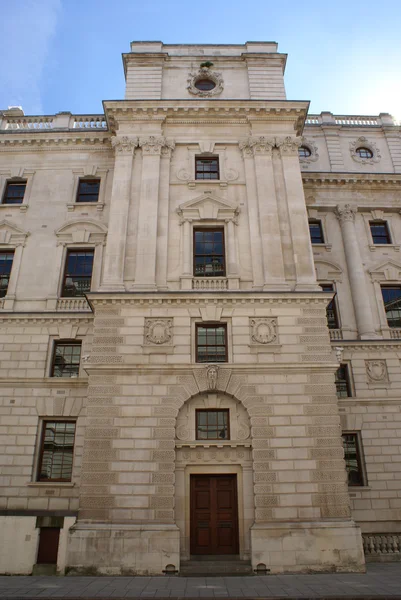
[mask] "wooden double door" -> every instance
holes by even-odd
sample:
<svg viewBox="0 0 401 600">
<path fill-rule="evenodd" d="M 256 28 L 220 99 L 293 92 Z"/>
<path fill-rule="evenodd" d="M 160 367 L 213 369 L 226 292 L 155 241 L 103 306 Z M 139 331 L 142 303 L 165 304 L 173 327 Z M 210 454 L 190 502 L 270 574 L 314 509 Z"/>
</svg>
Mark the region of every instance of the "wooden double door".
<svg viewBox="0 0 401 600">
<path fill-rule="evenodd" d="M 191 475 L 190 484 L 190 505 L 191 509 L 190 530 L 190 551 L 192 555 L 226 555 L 239 554 L 238 515 L 237 490 L 237 480 L 236 475 Z"/>
</svg>

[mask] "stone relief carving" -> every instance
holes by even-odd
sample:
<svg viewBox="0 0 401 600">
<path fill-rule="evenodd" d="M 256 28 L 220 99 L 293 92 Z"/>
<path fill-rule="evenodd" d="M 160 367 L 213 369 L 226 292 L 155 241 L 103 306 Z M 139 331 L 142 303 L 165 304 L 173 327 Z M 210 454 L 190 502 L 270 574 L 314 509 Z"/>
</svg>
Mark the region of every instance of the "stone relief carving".
<svg viewBox="0 0 401 600">
<path fill-rule="evenodd" d="M 292 155 L 298 155 L 298 149 L 302 144 L 301 138 L 294 137 L 290 136 L 287 136 L 283 138 L 276 138 L 276 146 L 281 150 L 281 154 Z"/>
<path fill-rule="evenodd" d="M 217 386 L 218 374 L 218 366 L 214 365 L 209 365 L 206 370 L 206 374 L 208 385 L 208 389 L 211 390 L 216 390 Z"/>
<path fill-rule="evenodd" d="M 350 221 L 354 222 L 355 218 L 355 214 L 357 213 L 357 208 L 353 206 L 350 204 L 346 204 L 342 205 L 337 205 L 334 212 L 337 217 L 341 223 L 348 221 Z"/>
<path fill-rule="evenodd" d="M 224 84 L 222 74 L 218 72 L 213 71 L 207 66 L 202 67 L 196 72 L 189 73 L 187 81 L 187 88 L 189 93 L 195 96 L 201 97 L 212 97 L 218 95 L 222 92 L 224 88 Z M 196 87 L 196 83 L 202 79 L 206 79 L 212 81 L 215 85 L 214 89 L 208 90 L 201 90 Z"/>
<path fill-rule="evenodd" d="M 148 155 L 156 155 L 167 154 L 167 155 L 173 151 L 175 147 L 175 142 L 171 140 L 167 140 L 164 136 L 147 136 L 149 137 L 140 138 L 138 144 L 142 149 L 143 154 Z"/>
<path fill-rule="evenodd" d="M 385 360 L 368 360 L 365 361 L 368 378 L 369 381 L 375 383 L 386 383 L 389 381 L 388 376 L 387 366 Z"/>
<path fill-rule="evenodd" d="M 371 165 L 380 161 L 381 157 L 380 151 L 379 151 L 375 142 L 370 142 L 366 137 L 362 136 L 353 142 L 350 142 L 350 151 L 352 159 L 357 162 L 361 164 L 367 164 Z M 371 151 L 373 156 L 369 158 L 364 158 L 359 155 L 356 151 L 360 147 L 366 148 Z"/>
<path fill-rule="evenodd" d="M 120 154 L 133 154 L 134 150 L 138 145 L 138 138 L 136 137 L 123 136 L 121 137 L 113 136 L 111 139 L 111 144 L 115 151 Z"/>
<path fill-rule="evenodd" d="M 250 330 L 251 342 L 259 344 L 271 344 L 278 343 L 277 318 L 250 318 Z"/>
<path fill-rule="evenodd" d="M 256 137 L 250 137 L 240 142 L 239 145 L 244 157 L 249 157 L 258 154 L 272 154 L 274 148 L 279 149 L 282 155 L 298 155 L 298 149 L 302 144 L 302 138 L 290 136 L 283 137 L 285 138 L 275 137 L 270 138 L 263 136 Z"/>
<path fill-rule="evenodd" d="M 340 363 L 342 362 L 343 353 L 344 351 L 344 347 L 336 347 L 334 348 L 335 352 L 337 361 Z"/>
<path fill-rule="evenodd" d="M 145 345 L 172 345 L 172 335 L 173 319 L 168 319 L 146 318 L 145 321 L 145 332 L 144 341 Z"/>
<path fill-rule="evenodd" d="M 314 162 L 315 162 L 319 159 L 318 148 L 314 142 L 304 137 L 302 137 L 300 146 L 304 146 L 309 150 L 311 154 L 307 157 L 301 156 L 299 157 L 301 165 L 302 164 L 308 164 Z"/>
</svg>

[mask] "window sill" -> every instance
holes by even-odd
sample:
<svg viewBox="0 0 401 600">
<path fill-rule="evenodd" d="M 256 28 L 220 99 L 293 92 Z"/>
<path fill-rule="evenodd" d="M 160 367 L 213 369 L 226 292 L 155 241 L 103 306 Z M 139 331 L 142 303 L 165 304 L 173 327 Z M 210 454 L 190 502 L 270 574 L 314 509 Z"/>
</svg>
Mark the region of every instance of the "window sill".
<svg viewBox="0 0 401 600">
<path fill-rule="evenodd" d="M 104 202 L 74 202 L 76 203 L 71 203 L 67 204 L 67 208 L 69 212 L 73 212 L 77 209 L 81 208 L 82 207 L 86 209 L 86 208 L 90 207 L 95 206 L 98 212 L 102 212 L 104 208 Z"/>
<path fill-rule="evenodd" d="M 349 493 L 353 491 L 371 491 L 371 486 L 366 486 L 363 485 L 359 486 L 348 486 L 348 489 Z"/>
<path fill-rule="evenodd" d="M 197 186 L 213 185 L 217 185 L 221 188 L 226 188 L 228 184 L 228 182 L 223 180 L 217 179 L 212 179 L 210 180 L 191 180 L 187 182 L 188 188 L 191 189 L 196 189 Z"/>
<path fill-rule="evenodd" d="M 67 488 L 71 488 L 75 487 L 75 483 L 71 482 L 50 482 L 52 481 L 47 482 L 43 481 L 44 482 L 28 482 L 27 485 L 29 487 L 56 487 Z"/>
<path fill-rule="evenodd" d="M 0 204 L 0 209 L 6 210 L 9 209 L 19 209 L 20 212 L 24 213 L 26 212 L 28 208 L 28 204 L 22 204 Z"/>
<path fill-rule="evenodd" d="M 176 441 L 175 448 L 209 448 L 213 447 L 218 448 L 231 447 L 229 448 L 244 447 L 248 448 L 252 447 L 251 442 L 240 442 L 233 440 L 220 441 L 218 440 L 197 440 L 188 442 Z"/>
<path fill-rule="evenodd" d="M 328 252 L 331 252 L 332 248 L 332 244 L 322 243 L 312 243 L 312 249 L 324 249 Z"/>
<path fill-rule="evenodd" d="M 369 244 L 369 248 L 372 253 L 378 249 L 384 250 L 385 249 L 391 249 L 398 252 L 400 251 L 400 245 L 388 244 Z"/>
</svg>

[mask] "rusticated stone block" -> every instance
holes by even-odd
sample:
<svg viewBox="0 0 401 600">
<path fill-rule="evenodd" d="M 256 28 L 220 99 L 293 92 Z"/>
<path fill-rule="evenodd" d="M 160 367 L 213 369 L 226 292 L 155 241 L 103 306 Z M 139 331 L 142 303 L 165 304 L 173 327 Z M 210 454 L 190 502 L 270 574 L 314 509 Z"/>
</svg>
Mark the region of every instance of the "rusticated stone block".
<svg viewBox="0 0 401 600">
<path fill-rule="evenodd" d="M 90 397 L 86 400 L 89 407 L 90 405 L 97 406 L 102 406 L 102 405 L 106 406 L 110 406 L 111 401 L 112 401 L 110 397 Z"/>
<path fill-rule="evenodd" d="M 345 481 L 345 470 L 340 471 L 311 471 L 311 482 L 332 481 Z"/>
<path fill-rule="evenodd" d="M 96 384 L 115 384 L 116 382 L 116 376 L 112 375 L 90 375 L 90 378 L 89 378 L 91 385 Z"/>
<path fill-rule="evenodd" d="M 102 355 L 112 354 L 116 354 L 117 352 L 117 348 L 112 346 L 113 347 L 107 346 L 93 346 L 91 352 L 92 356 L 96 354 L 99 355 L 104 354 Z"/>
<path fill-rule="evenodd" d="M 121 355 L 118 355 L 114 356 L 108 355 L 94 356 L 92 355 L 90 359 L 91 363 L 102 364 L 119 364 L 123 362 L 123 359 Z"/>
<path fill-rule="evenodd" d="M 318 486 L 319 491 L 325 493 L 335 493 L 333 494 L 343 493 L 345 488 L 345 484 L 343 483 L 319 483 Z"/>
<path fill-rule="evenodd" d="M 248 399 L 248 412 L 251 417 L 258 415 L 269 415 L 273 414 L 273 410 L 272 406 L 265 403 L 263 397 L 257 396 Z"/>
<path fill-rule="evenodd" d="M 170 450 L 174 450 L 175 446 L 175 442 L 173 438 L 172 440 L 159 440 L 157 443 L 157 448 L 162 449 Z"/>
<path fill-rule="evenodd" d="M 269 447 L 270 441 L 269 439 L 254 439 L 252 444 L 254 449 L 264 449 Z"/>
<path fill-rule="evenodd" d="M 89 396 L 106 396 L 104 395 L 112 396 L 120 394 L 121 388 L 120 390 L 120 386 L 114 385 L 106 386 L 108 385 L 102 386 L 94 386 L 90 385 L 88 391 Z"/>
<path fill-rule="evenodd" d="M 351 514 L 350 508 L 348 504 L 344 505 L 330 506 L 321 506 L 321 514 L 322 518 L 336 518 L 336 517 L 340 518 L 349 517 Z"/>
<path fill-rule="evenodd" d="M 167 439 L 174 438 L 175 436 L 175 428 L 173 427 L 169 428 L 157 427 L 153 429 L 153 438 L 156 439 Z"/>
<path fill-rule="evenodd" d="M 309 426 L 306 428 L 306 432 L 307 436 L 313 437 L 322 436 L 331 436 L 333 437 L 338 436 L 340 427 L 339 425 L 336 427 L 319 427 Z"/>
<path fill-rule="evenodd" d="M 318 406 L 320 405 L 305 405 L 303 411 L 305 415 L 338 415 L 338 410 L 337 405 L 333 404 L 330 406 L 324 405 Z"/>
<path fill-rule="evenodd" d="M 119 416 L 121 409 L 119 406 L 109 404 L 108 406 L 88 406 L 87 411 L 87 416 L 90 417 L 115 416 Z"/>
<path fill-rule="evenodd" d="M 173 484 L 175 480 L 175 474 L 173 473 L 159 473 L 156 472 L 152 473 L 152 483 L 155 484 Z"/>
<path fill-rule="evenodd" d="M 178 409 L 174 406 L 154 406 L 156 407 L 152 407 L 152 414 L 155 416 L 164 416 L 169 417 L 176 416 L 178 413 Z"/>
<path fill-rule="evenodd" d="M 168 486 L 157 486 L 156 489 L 156 493 L 161 496 L 166 496 L 175 494 L 174 493 L 174 486 L 172 485 Z"/>
<path fill-rule="evenodd" d="M 312 384 L 314 383 L 319 385 L 327 383 L 333 383 L 334 381 L 334 374 L 332 373 L 309 373 L 308 376 L 308 382 Z"/>
<path fill-rule="evenodd" d="M 87 420 L 87 424 L 90 428 L 90 426 L 95 427 L 108 427 L 113 425 L 114 423 L 114 419 L 101 418 L 93 417 L 88 417 Z"/>
<path fill-rule="evenodd" d="M 95 318 L 100 315 L 119 315 L 121 312 L 121 307 L 117 306 L 96 306 L 95 309 Z"/>
<path fill-rule="evenodd" d="M 119 428 L 115 427 L 110 427 L 106 428 L 102 427 L 96 428 L 92 427 L 88 427 L 85 432 L 86 438 L 117 438 L 119 435 Z"/>
<path fill-rule="evenodd" d="M 268 482 L 276 482 L 277 480 L 277 474 L 274 472 L 257 472 L 255 473 L 254 474 L 254 479 L 255 483 Z"/>
<path fill-rule="evenodd" d="M 255 512 L 255 516 L 257 521 L 271 521 L 273 518 L 273 511 L 268 509 L 262 509 L 258 508 Z"/>
<path fill-rule="evenodd" d="M 188 392 L 189 396 L 191 396 L 195 395 L 199 393 L 199 388 L 197 384 L 193 375 L 189 375 L 182 375 L 178 377 L 178 383 L 182 384 L 186 389 Z"/>
<path fill-rule="evenodd" d="M 82 465 L 82 470 L 88 472 L 89 470 L 92 472 L 99 471 L 104 472 L 108 472 L 110 468 L 109 463 L 107 462 L 94 462 L 84 461 Z"/>
<path fill-rule="evenodd" d="M 85 440 L 85 449 L 107 449 L 112 447 L 112 441 L 111 439 L 107 439 L 95 440 L 91 439 L 93 440 Z"/>
<path fill-rule="evenodd" d="M 264 417 L 252 417 L 251 422 L 252 426 L 263 426 L 268 425 L 268 419 Z"/>
<path fill-rule="evenodd" d="M 85 509 L 94 508 L 111 508 L 115 506 L 115 500 L 113 496 L 108 496 L 82 496 L 80 500 L 80 507 Z"/>
<path fill-rule="evenodd" d="M 93 344 L 95 344 L 116 345 L 123 344 L 124 342 L 124 337 L 122 336 L 95 336 L 93 339 Z"/>
<path fill-rule="evenodd" d="M 254 470 L 255 472 L 260 471 L 270 471 L 271 469 L 271 463 L 265 462 L 255 462 L 254 465 Z"/>
<path fill-rule="evenodd" d="M 226 390 L 228 394 L 238 397 L 237 394 L 238 388 L 245 383 L 246 379 L 245 376 L 241 375 L 232 375 L 228 383 L 227 388 Z"/>
<path fill-rule="evenodd" d="M 273 506 L 278 506 L 279 504 L 278 496 L 276 495 L 271 495 L 269 496 L 265 495 L 261 496 L 257 495 L 255 497 L 255 507 L 257 508 L 261 508 Z"/>
<path fill-rule="evenodd" d="M 311 397 L 311 403 L 316 404 L 333 404 L 337 406 L 337 397 L 333 394 L 329 395 L 323 396 L 320 395 L 314 396 Z"/>
<path fill-rule="evenodd" d="M 332 359 L 331 354 L 305 354 L 301 356 L 301 362 L 330 362 Z M 314 351 L 318 352 L 320 348 L 315 348 Z"/>
<path fill-rule="evenodd" d="M 272 490 L 272 485 L 255 485 L 254 490 L 256 495 L 257 494 L 261 495 L 264 494 L 271 494 Z"/>
<path fill-rule="evenodd" d="M 272 427 L 252 427 L 252 434 L 254 438 L 264 438 L 273 437 L 274 435 L 274 428 Z"/>
<path fill-rule="evenodd" d="M 157 521 L 173 522 L 174 520 L 174 511 L 172 510 L 156 510 L 155 513 L 155 517 Z"/>
<path fill-rule="evenodd" d="M 151 508 L 174 508 L 174 497 L 170 496 L 157 496 L 153 495 L 152 497 L 151 495 L 151 500 L 150 504 Z"/>
<path fill-rule="evenodd" d="M 318 469 L 334 469 L 334 470 L 343 468 L 344 466 L 344 462 L 341 457 L 339 460 L 318 460 L 317 465 Z"/>
<path fill-rule="evenodd" d="M 113 484 L 117 483 L 118 479 L 118 473 L 109 471 L 110 472 L 82 472 L 81 478 L 82 484 Z"/>
<path fill-rule="evenodd" d="M 163 461 L 169 460 L 174 461 L 175 459 L 175 451 L 171 450 L 172 451 L 164 450 L 154 450 L 152 453 L 152 458 L 154 461 L 165 460 Z"/>
<path fill-rule="evenodd" d="M 303 317 L 299 317 L 297 320 L 297 324 L 302 325 L 326 326 L 327 328 L 327 321 L 326 317 L 317 318 Z"/>
<path fill-rule="evenodd" d="M 84 449 L 84 462 L 93 461 L 97 461 L 102 459 L 105 460 L 117 460 L 118 456 L 118 450 L 112 449 L 98 449 L 92 450 Z M 87 465 L 88 469 L 91 465 Z"/>
<path fill-rule="evenodd" d="M 175 465 L 173 461 L 172 461 L 168 463 L 158 463 L 156 466 L 159 471 L 161 471 L 174 472 L 175 468 Z"/>
<path fill-rule="evenodd" d="M 80 493 L 83 497 L 84 496 L 107 495 L 110 494 L 110 487 L 108 486 L 90 486 L 86 485 L 81 487 Z"/>
<path fill-rule="evenodd" d="M 339 505 L 343 504 L 346 505 L 349 501 L 349 497 L 347 493 L 343 493 L 337 494 L 329 493 L 325 494 L 320 493 L 313 495 L 313 504 L 317 503 L 319 505 Z"/>
<path fill-rule="evenodd" d="M 312 425 L 320 425 L 335 426 L 335 425 L 340 423 L 340 419 L 338 413 L 337 415 L 317 416 L 313 416 L 310 420 Z"/>
<path fill-rule="evenodd" d="M 334 394 L 335 391 L 334 380 L 333 380 L 332 384 L 323 384 L 305 385 L 305 393 L 309 395 L 317 395 L 315 394 L 324 395 L 329 395 Z"/>
<path fill-rule="evenodd" d="M 344 452 L 342 447 L 328 447 L 326 448 L 313 448 L 309 449 L 309 455 L 311 459 L 320 458 L 343 458 Z M 319 462 L 319 468 L 321 465 Z"/>
<path fill-rule="evenodd" d="M 109 511 L 104 509 L 82 509 L 84 510 L 80 510 L 80 516 L 81 520 L 86 520 L 84 519 L 92 520 L 96 520 L 100 522 L 103 521 L 108 521 L 109 519 Z"/>
<path fill-rule="evenodd" d="M 253 453 L 254 460 L 262 461 L 265 460 L 274 459 L 276 455 L 276 453 L 274 449 L 269 449 L 265 450 L 254 450 Z"/>
<path fill-rule="evenodd" d="M 160 418 L 159 420 L 159 424 L 161 427 L 165 426 L 174 428 L 176 423 L 176 419 L 174 418 Z"/>
<path fill-rule="evenodd" d="M 322 308 L 305 308 L 303 309 L 302 310 L 302 314 L 306 316 L 310 316 L 311 315 L 316 316 L 320 316 L 324 314 L 324 309 Z"/>
<path fill-rule="evenodd" d="M 303 335 L 299 338 L 301 343 L 313 343 L 320 344 L 325 346 L 327 345 L 329 340 L 328 336 L 328 332 L 326 335 Z"/>
<path fill-rule="evenodd" d="M 96 334 L 99 335 L 105 334 L 108 335 L 117 335 L 118 333 L 118 329 L 117 327 L 113 328 L 101 328 L 97 327 L 96 330 Z"/>
<path fill-rule="evenodd" d="M 125 319 L 121 318 L 98 318 L 100 319 L 95 318 L 95 332 L 97 327 L 120 327 L 124 326 L 125 322 Z"/>
</svg>

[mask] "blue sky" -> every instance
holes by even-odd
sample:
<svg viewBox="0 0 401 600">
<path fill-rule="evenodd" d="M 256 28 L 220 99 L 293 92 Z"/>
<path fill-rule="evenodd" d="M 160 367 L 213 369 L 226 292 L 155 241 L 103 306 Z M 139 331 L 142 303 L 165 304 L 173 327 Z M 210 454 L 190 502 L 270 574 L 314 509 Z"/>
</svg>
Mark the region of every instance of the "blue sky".
<svg viewBox="0 0 401 600">
<path fill-rule="evenodd" d="M 3 33 L 0 37 L 0 108 L 21 104 L 26 114 L 50 114 L 68 110 L 75 113 L 102 113 L 102 99 L 123 99 L 124 83 L 121 54 L 128 51 L 131 40 L 160 40 L 166 43 L 239 43 L 255 40 L 277 41 L 280 52 L 289 54 L 285 79 L 288 99 L 311 100 L 311 113 L 329 110 L 336 114 L 375 114 L 389 112 L 401 119 L 401 0 L 364 0 L 328 2 L 284 0 L 208 0 L 203 2 L 184 0 L 0 0 Z"/>
</svg>

